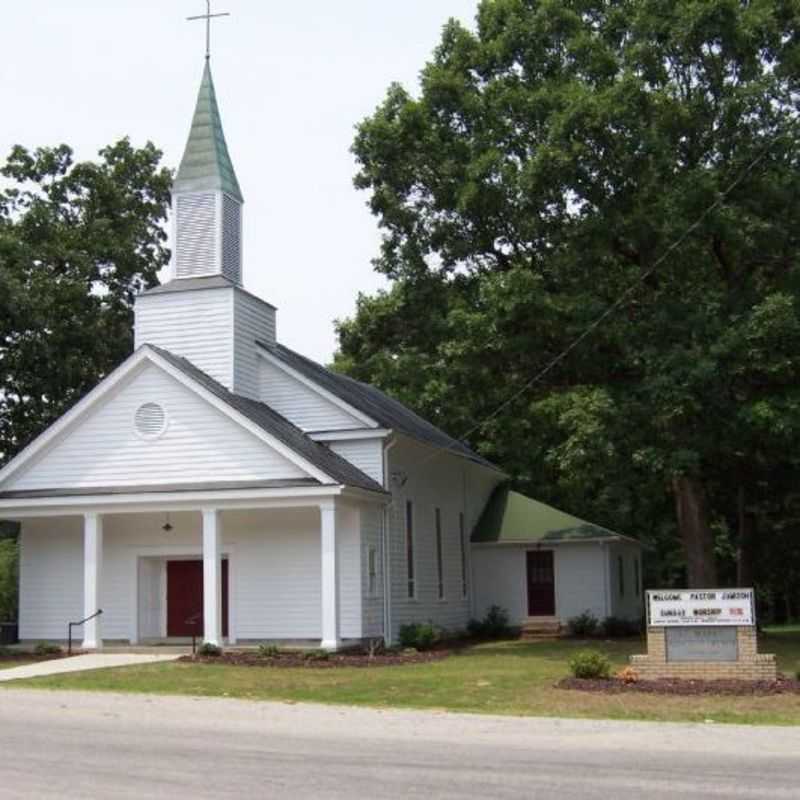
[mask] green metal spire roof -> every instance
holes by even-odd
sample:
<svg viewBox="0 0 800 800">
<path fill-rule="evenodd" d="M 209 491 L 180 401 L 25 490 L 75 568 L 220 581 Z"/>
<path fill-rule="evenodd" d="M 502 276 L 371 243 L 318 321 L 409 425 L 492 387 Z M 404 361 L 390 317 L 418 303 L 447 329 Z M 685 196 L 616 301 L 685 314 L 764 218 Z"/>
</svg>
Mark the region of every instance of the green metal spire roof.
<svg viewBox="0 0 800 800">
<path fill-rule="evenodd" d="M 207 59 L 188 142 L 173 187 L 173 193 L 204 191 L 222 191 L 241 202 L 243 198 L 226 143 L 209 62 Z"/>
</svg>

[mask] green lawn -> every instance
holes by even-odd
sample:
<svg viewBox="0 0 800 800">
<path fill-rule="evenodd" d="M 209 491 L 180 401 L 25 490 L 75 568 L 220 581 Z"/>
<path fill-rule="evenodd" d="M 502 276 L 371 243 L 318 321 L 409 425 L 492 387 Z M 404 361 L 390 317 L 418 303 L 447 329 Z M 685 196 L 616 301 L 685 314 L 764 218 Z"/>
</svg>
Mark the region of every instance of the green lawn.
<svg viewBox="0 0 800 800">
<path fill-rule="evenodd" d="M 567 674 L 567 660 L 577 650 L 587 647 L 587 643 L 568 641 L 533 643 L 516 641 L 479 645 L 443 661 L 430 664 L 366 669 L 281 669 L 169 663 L 105 670 L 14 682 L 8 687 L 97 690 L 204 696 L 221 696 L 260 700 L 304 701 L 384 707 L 402 707 L 499 714 L 600 718 L 775 724 L 800 724 L 800 695 L 747 698 L 707 696 L 685 698 L 644 695 L 604 695 L 554 689 L 553 684 Z M 779 632 L 764 636 L 760 650 L 777 653 L 781 671 L 793 673 L 800 665 L 800 632 Z M 617 665 L 624 665 L 629 654 L 643 651 L 640 641 L 590 643 L 604 650 Z"/>
</svg>

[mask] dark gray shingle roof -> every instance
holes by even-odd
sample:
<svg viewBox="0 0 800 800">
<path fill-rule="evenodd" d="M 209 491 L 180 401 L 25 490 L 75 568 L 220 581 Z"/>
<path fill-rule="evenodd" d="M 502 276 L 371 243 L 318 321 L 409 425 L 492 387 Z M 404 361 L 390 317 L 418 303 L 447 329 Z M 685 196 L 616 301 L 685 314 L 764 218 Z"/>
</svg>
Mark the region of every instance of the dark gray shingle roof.
<svg viewBox="0 0 800 800">
<path fill-rule="evenodd" d="M 288 366 L 371 418 L 379 425 L 391 429 L 427 444 L 447 450 L 483 465 L 499 471 L 497 467 L 470 449 L 467 445 L 453 438 L 415 413 L 399 402 L 376 388 L 330 370 L 280 344 L 272 346 L 258 341 L 259 346 L 279 359 Z"/>
<path fill-rule="evenodd" d="M 206 373 L 184 358 L 152 345 L 145 345 L 211 393 L 320 469 L 338 483 L 371 491 L 384 492 L 383 487 L 352 464 L 341 457 L 328 447 L 311 439 L 289 421 L 264 404 L 232 393 Z"/>
</svg>

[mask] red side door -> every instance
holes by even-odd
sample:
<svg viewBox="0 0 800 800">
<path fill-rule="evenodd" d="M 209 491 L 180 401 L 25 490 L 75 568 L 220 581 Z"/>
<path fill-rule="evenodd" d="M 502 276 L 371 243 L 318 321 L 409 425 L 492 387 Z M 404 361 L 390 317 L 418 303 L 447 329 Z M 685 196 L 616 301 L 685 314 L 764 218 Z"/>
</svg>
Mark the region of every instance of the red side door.
<svg viewBox="0 0 800 800">
<path fill-rule="evenodd" d="M 202 637 L 204 629 L 203 604 L 203 561 L 179 560 L 167 562 L 167 636 L 184 638 L 193 636 Z M 228 560 L 222 560 L 222 636 L 228 636 Z"/>
<path fill-rule="evenodd" d="M 555 616 L 554 560 L 552 551 L 527 551 L 527 560 L 528 613 L 530 617 L 545 616 Z"/>
</svg>

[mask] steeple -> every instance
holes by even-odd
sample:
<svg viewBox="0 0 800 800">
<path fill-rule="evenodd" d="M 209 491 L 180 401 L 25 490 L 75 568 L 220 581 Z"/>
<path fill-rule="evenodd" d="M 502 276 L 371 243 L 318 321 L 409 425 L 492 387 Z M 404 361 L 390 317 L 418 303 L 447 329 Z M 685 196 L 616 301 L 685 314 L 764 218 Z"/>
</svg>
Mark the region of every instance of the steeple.
<svg viewBox="0 0 800 800">
<path fill-rule="evenodd" d="M 243 198 L 226 143 L 209 61 L 206 61 L 201 84 L 187 145 L 173 187 L 174 194 L 200 191 L 221 191 L 243 204 Z"/>
<path fill-rule="evenodd" d="M 209 61 L 207 57 L 188 141 L 173 187 L 173 214 L 175 229 L 174 277 L 178 279 L 222 275 L 238 285 L 242 282 L 241 246 L 243 197 L 227 147 Z"/>
</svg>

